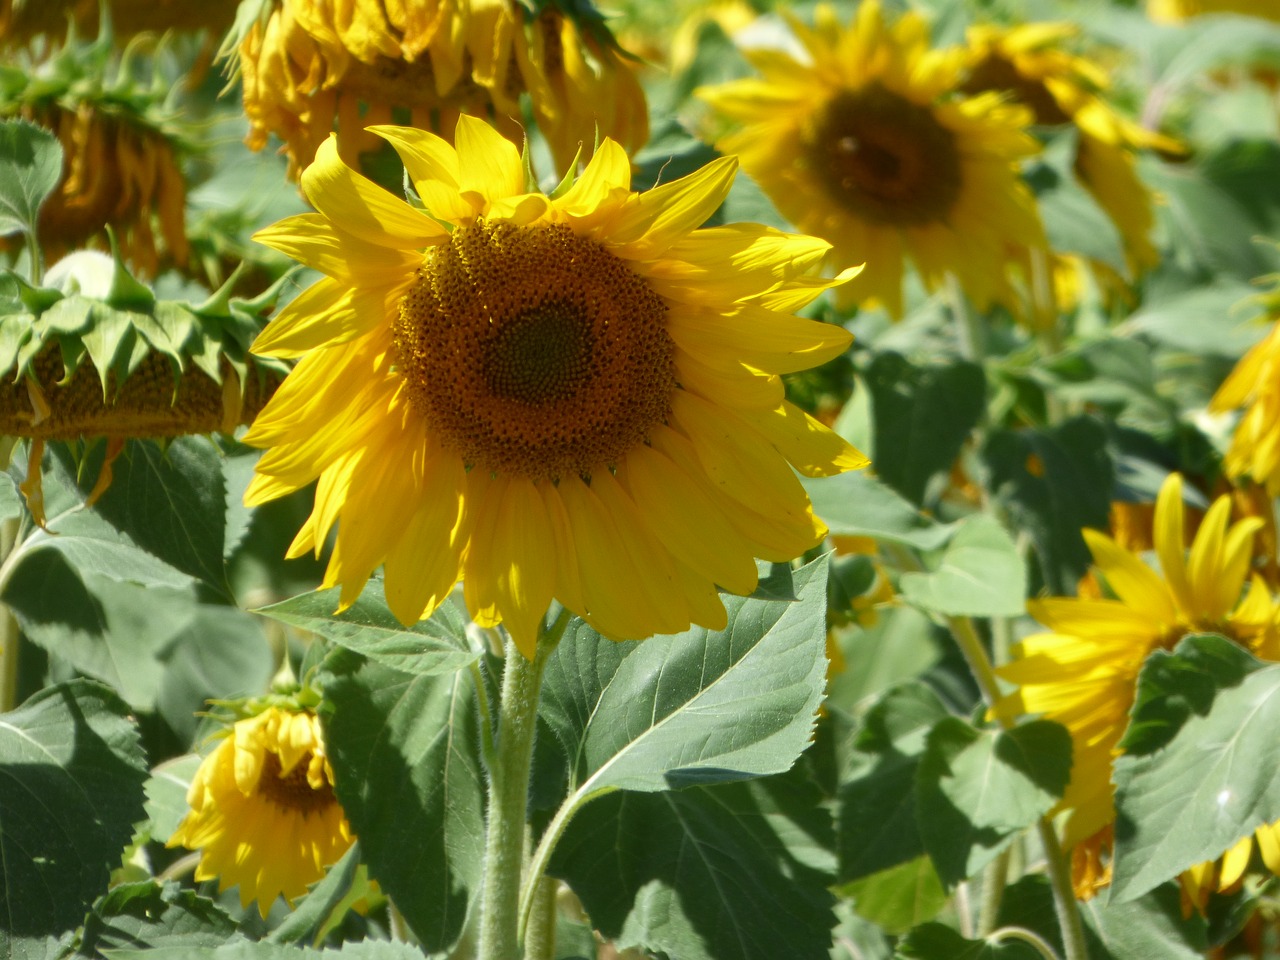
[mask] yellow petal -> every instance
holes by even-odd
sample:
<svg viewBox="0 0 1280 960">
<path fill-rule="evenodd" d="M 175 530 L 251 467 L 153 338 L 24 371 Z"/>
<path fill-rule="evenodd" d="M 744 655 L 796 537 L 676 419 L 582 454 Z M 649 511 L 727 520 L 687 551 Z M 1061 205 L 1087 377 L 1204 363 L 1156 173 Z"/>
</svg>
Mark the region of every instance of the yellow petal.
<svg viewBox="0 0 1280 960">
<path fill-rule="evenodd" d="M 595 213 L 600 206 L 608 203 L 622 191 L 629 191 L 631 178 L 630 163 L 623 148 L 607 137 L 600 145 L 580 176 L 563 196 L 553 202 L 556 207 L 571 215 L 580 216 Z"/>
<path fill-rule="evenodd" d="M 1162 578 L 1138 557 L 1122 548 L 1106 535 L 1094 530 L 1086 529 L 1082 533 L 1096 564 L 1117 596 L 1131 607 L 1144 613 L 1160 624 L 1171 625 L 1177 622 L 1177 614 L 1169 588 Z"/>
<path fill-rule="evenodd" d="M 737 160 L 733 157 L 721 157 L 688 176 L 632 197 L 628 205 L 621 210 L 611 226 L 611 242 L 623 245 L 621 253 L 632 260 L 659 256 L 673 243 L 702 225 L 720 205 L 728 194 L 737 170 Z"/>
<path fill-rule="evenodd" d="M 487 123 L 462 113 L 459 118 L 455 136 L 459 165 L 459 189 L 462 194 L 473 192 L 489 202 L 525 193 L 524 171 L 518 150 Z"/>
<path fill-rule="evenodd" d="M 386 557 L 384 588 L 388 606 L 400 622 L 408 625 L 430 615 L 447 597 L 461 575 L 461 553 L 467 539 L 468 527 L 464 496 L 465 472 L 462 463 L 454 457 L 443 455 L 428 459 L 424 469 L 423 494 L 418 501 L 406 521 L 403 533 Z"/>
<path fill-rule="evenodd" d="M 457 152 L 447 141 L 427 131 L 413 128 L 390 126 L 371 126 L 367 129 L 388 141 L 400 156 L 420 198 L 429 212 L 437 218 L 451 222 L 464 222 L 475 216 L 475 207 L 460 196 L 459 187 L 460 175 Z"/>
<path fill-rule="evenodd" d="M 362 336 L 377 326 L 390 323 L 392 316 L 388 304 L 400 295 L 400 287 L 370 290 L 350 287 L 325 277 L 305 290 L 278 313 L 254 341 L 252 349 L 257 355 L 285 358 L 301 356 L 319 347 L 342 344 Z"/>
<path fill-rule="evenodd" d="M 350 168 L 338 156 L 335 135 L 331 135 L 319 147 L 314 161 L 301 174 L 301 184 L 304 196 L 324 217 L 354 236 L 373 244 L 408 249 L 421 249 L 447 237 L 446 230 L 430 218 Z"/>
<path fill-rule="evenodd" d="M 867 466 L 871 462 L 864 455 L 833 431 L 788 401 L 784 401 L 781 406 L 768 412 L 738 411 L 739 415 L 768 439 L 781 454 L 802 474 L 812 477 L 830 476 Z"/>
<path fill-rule="evenodd" d="M 1161 569 L 1179 607 L 1188 618 L 1194 615 L 1195 603 L 1186 575 L 1184 532 L 1184 511 L 1181 475 L 1171 472 L 1162 485 L 1156 501 L 1153 536 Z"/>
<path fill-rule="evenodd" d="M 418 251 L 396 249 L 364 240 L 335 227 L 321 214 L 300 214 L 280 221 L 255 233 L 253 239 L 333 278 L 371 287 L 398 285 L 412 278 L 422 259 Z"/>
</svg>

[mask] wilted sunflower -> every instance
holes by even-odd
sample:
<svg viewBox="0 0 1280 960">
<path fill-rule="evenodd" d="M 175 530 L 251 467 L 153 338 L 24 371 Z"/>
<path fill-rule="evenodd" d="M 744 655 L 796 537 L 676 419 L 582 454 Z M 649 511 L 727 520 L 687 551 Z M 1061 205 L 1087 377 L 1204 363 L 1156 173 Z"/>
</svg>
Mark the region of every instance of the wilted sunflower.
<svg viewBox="0 0 1280 960">
<path fill-rule="evenodd" d="M 1097 845 L 1100 835 L 1107 845 L 1114 814 L 1111 768 L 1133 704 L 1138 673 L 1151 651 L 1172 648 L 1186 635 L 1202 632 L 1220 633 L 1265 658 L 1274 659 L 1279 608 L 1258 574 L 1250 574 L 1253 541 L 1263 522 L 1253 516 L 1231 524 L 1231 497 L 1219 497 L 1208 510 L 1186 556 L 1181 476 L 1173 474 L 1163 484 L 1155 507 L 1154 542 L 1159 572 L 1101 532 L 1083 531 L 1096 571 L 1117 599 L 1053 598 L 1028 601 L 1028 611 L 1051 631 L 1027 636 L 1015 648 L 1016 660 L 998 670 L 1000 677 L 1018 686 L 997 705 L 997 711 L 1008 717 L 1037 714 L 1065 725 L 1074 742 L 1071 778 L 1059 807 L 1068 813 L 1063 840 L 1065 847 Z M 1083 871 L 1097 881 L 1097 867 Z"/>
<path fill-rule="evenodd" d="M 803 230 L 831 241 L 836 264 L 866 261 L 866 273 L 840 291 L 845 300 L 874 297 L 896 316 L 901 314 L 903 261 L 910 256 L 928 288 L 936 289 L 950 272 L 981 310 L 995 301 L 1016 302 L 1008 276 L 1011 250 L 1045 244 L 1033 196 L 1019 178 L 1017 162 L 1039 149 L 1026 130 L 1030 112 L 991 93 L 971 98 L 958 94 L 962 51 L 930 50 L 927 23 L 917 14 L 905 13 L 891 27 L 885 24 L 878 1 L 861 2 L 849 29 L 841 26 L 832 7 L 819 5 L 813 30 L 793 19 L 792 26 L 809 57 L 805 63 L 774 50 L 748 50 L 744 55 L 764 75 L 698 91 L 716 111 L 744 126 L 718 141 L 718 149 L 739 155 L 744 170 L 758 182 L 784 215 Z"/>
<path fill-rule="evenodd" d="M 255 900 L 264 918 L 278 894 L 291 902 L 324 876 L 326 867 L 337 862 L 352 844 L 354 837 L 334 793 L 332 769 L 327 758 L 319 720 L 312 711 L 271 706 L 252 716 L 238 721 L 198 768 L 187 795 L 190 810 L 167 845 L 184 846 L 202 853 L 194 875 L 198 881 L 217 879 L 220 891 L 238 885 L 242 907 Z"/>
<path fill-rule="evenodd" d="M 723 202 L 737 165 L 728 158 L 643 194 L 631 193 L 629 160 L 620 145 L 605 139 L 577 182 L 550 197 L 529 191 L 517 148 L 482 122 L 463 115 L 456 130 L 457 150 L 432 134 L 408 128 L 374 128 L 399 151 L 426 209 L 417 210 L 349 170 L 328 140 L 302 176 L 303 191 L 320 212 L 291 218 L 259 233 L 257 239 L 327 274 L 270 323 L 253 348 L 271 357 L 303 357 L 244 439 L 269 448 L 245 497 L 254 506 L 319 480 L 314 510 L 289 553 L 319 552 L 335 522 L 339 528 L 324 586 L 342 585 L 341 605 L 353 603 L 375 567 L 385 562 L 385 594 L 393 613 L 406 624 L 432 612 L 462 575 L 469 609 L 480 624 L 503 622 L 524 654 L 532 656 L 539 624 L 553 596 L 611 638 L 630 638 L 726 623 L 716 586 L 744 595 L 757 585 L 755 557 L 783 561 L 819 543 L 824 532 L 790 467 L 818 477 L 862 466 L 867 460 L 838 436 L 785 400 L 779 374 L 806 368 L 842 353 L 850 339 L 842 329 L 788 315 L 837 282 L 804 276 L 826 255 L 827 243 L 752 224 L 696 229 Z"/>
<path fill-rule="evenodd" d="M 1124 245 L 1132 272 L 1156 265 L 1160 258 L 1149 237 L 1154 222 L 1152 193 L 1136 174 L 1135 152 L 1142 149 L 1181 150 L 1177 142 L 1145 129 L 1117 113 L 1098 95 L 1109 86 L 1107 74 L 1093 63 L 1064 49 L 1064 43 L 1078 34 L 1078 27 L 1068 23 L 1037 23 L 1008 28 L 986 25 L 971 27 L 967 33 L 968 76 L 963 88 L 969 93 L 1002 92 L 1033 110 L 1035 124 L 1048 127 L 1073 126 L 1078 133 L 1075 173 L 1115 225 Z"/>
<path fill-rule="evenodd" d="M 485 117 L 516 144 L 523 141 L 521 96 L 527 92 L 535 121 L 548 142 L 559 169 L 567 168 L 581 146 L 586 157 L 599 137 L 608 136 L 635 150 L 648 138 L 647 109 L 641 87 L 599 16 L 584 3 L 544 3 L 535 17 L 520 0 L 424 0 L 411 4 L 373 4 L 342 0 L 261 0 L 261 11 L 238 44 L 238 64 L 243 73 L 244 104 L 251 126 L 248 145 L 261 150 L 271 132 L 284 139 L 293 175 L 310 162 L 337 122 L 342 157 L 354 166 L 358 153 L 378 147 L 380 140 L 362 132 L 367 125 L 409 120 L 413 126 L 451 136 L 459 113 Z"/>
</svg>

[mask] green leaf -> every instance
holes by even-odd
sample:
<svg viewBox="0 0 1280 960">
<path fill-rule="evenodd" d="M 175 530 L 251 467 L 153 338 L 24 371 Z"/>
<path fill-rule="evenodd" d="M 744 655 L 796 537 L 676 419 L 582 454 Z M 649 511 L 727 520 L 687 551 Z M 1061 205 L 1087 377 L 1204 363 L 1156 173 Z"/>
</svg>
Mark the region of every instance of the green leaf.
<svg viewBox="0 0 1280 960">
<path fill-rule="evenodd" d="M 1075 128 L 1070 126 L 1050 138 L 1042 153 L 1027 163 L 1024 175 L 1033 188 L 1050 247 L 1057 252 L 1072 253 L 1106 264 L 1123 276 L 1128 274 L 1128 266 L 1119 232 L 1111 219 L 1094 198 L 1082 185 L 1076 172 L 1078 141 Z"/>
<path fill-rule="evenodd" d="M 1050 810 L 1065 789 L 1071 765 L 1071 739 L 1065 728 L 1049 721 L 1033 721 L 1009 730 L 977 730 L 958 717 L 946 717 L 935 724 L 928 737 L 926 750 L 918 767 L 916 809 L 919 832 L 943 882 L 949 887 L 974 875 L 1031 824 Z"/>
<path fill-rule="evenodd" d="M 1280 820 L 1280 763 L 1275 732 L 1280 721 L 1280 665 L 1265 665 L 1221 636 L 1185 637 L 1172 653 L 1154 652 L 1139 675 L 1131 734 L 1123 743 L 1127 752 L 1114 762 L 1117 810 L 1113 897 L 1123 901 L 1134 899 L 1191 866 L 1215 858 L 1260 826 Z"/>
<path fill-rule="evenodd" d="M 1229 277 L 1221 277 L 1208 284 L 1187 289 L 1183 283 L 1149 291 L 1140 309 L 1129 316 L 1117 333 L 1140 333 L 1168 346 L 1200 355 L 1237 358 L 1259 341 L 1269 328 L 1262 320 L 1265 313 L 1264 306 L 1257 300 L 1258 288 Z"/>
<path fill-rule="evenodd" d="M 838 878 L 842 883 L 875 874 L 918 858 L 925 850 L 917 825 L 916 806 L 916 777 L 932 725 L 948 716 L 947 710 L 930 688 L 914 681 L 891 689 L 869 710 L 855 744 L 852 770 L 838 790 L 837 822 Z"/>
<path fill-rule="evenodd" d="M 944 544 L 954 531 L 952 527 L 940 524 L 925 515 L 866 471 L 857 471 L 819 479 L 802 479 L 815 513 L 829 528 L 833 536 L 863 536 L 926 550 L 936 549 Z"/>
<path fill-rule="evenodd" d="M 998 521 L 987 515 L 975 515 L 961 522 L 955 535 L 944 551 L 936 568 L 924 573 L 904 573 L 900 579 L 900 592 L 905 600 L 925 610 L 950 616 L 1018 616 L 1024 612 L 1026 588 L 1025 566 L 1013 542 Z"/>
<path fill-rule="evenodd" d="M 355 603 L 341 614 L 335 614 L 341 592 L 337 589 L 317 591 L 258 609 L 257 613 L 310 631 L 400 672 L 422 676 L 453 673 L 476 661 L 481 653 L 471 648 L 466 635 L 466 622 L 451 602 L 444 602 L 429 618 L 406 627 L 387 608 L 381 580 L 370 580 Z"/>
<path fill-rule="evenodd" d="M 895 957 L 913 960 L 1041 960 L 1040 953 L 1029 944 L 1018 940 L 969 940 L 951 928 L 940 923 L 930 922 L 913 929 L 898 943 Z"/>
<path fill-rule="evenodd" d="M 22 232 L 35 233 L 40 206 L 56 187 L 62 171 L 63 151 L 57 138 L 47 130 L 24 121 L 7 121 L 0 124 L 0 235 Z"/>
<path fill-rule="evenodd" d="M 567 881 L 582 901 L 594 926 L 621 948 L 636 947 L 688 960 L 820 960 L 827 960 L 834 917 L 830 893 L 830 818 L 820 805 L 818 791 L 795 775 L 758 781 L 648 794 L 617 792 L 594 802 L 578 814 L 555 851 L 551 873 Z"/>
<path fill-rule="evenodd" d="M 344 855 L 309 892 L 298 906 L 267 938 L 274 943 L 292 943 L 305 940 L 316 946 L 322 941 L 326 931 L 348 911 L 355 900 L 368 894 L 368 884 L 358 882 L 361 864 L 360 845 L 358 839 Z"/>
<path fill-rule="evenodd" d="M 844 885 L 839 892 L 850 898 L 858 915 L 876 924 L 889 934 L 898 935 L 936 917 L 946 904 L 949 898 L 928 856 L 920 856 L 894 867 Z"/>
<path fill-rule="evenodd" d="M 19 708 L 2 716 L 0 737 L 0 956 L 10 956 L 19 941 L 41 940 L 79 925 L 92 901 L 106 889 L 111 871 L 133 834 L 132 824 L 143 817 L 143 784 L 147 776 L 145 759 L 127 705 L 101 684 L 86 680 L 76 680 L 41 690 Z"/>
<path fill-rule="evenodd" d="M 921 504 L 929 493 L 930 480 L 950 467 L 985 409 L 985 374 L 979 365 L 966 361 L 916 366 L 896 353 L 882 353 L 873 360 L 864 378 L 871 395 L 874 428 L 875 470 L 879 478 L 911 502 Z"/>
<path fill-rule="evenodd" d="M 428 951 L 448 951 L 461 935 L 473 900 L 479 891 L 484 840 L 484 778 L 479 757 L 479 723 L 470 671 L 441 675 L 407 675 L 339 647 L 325 661 L 321 682 L 325 697 L 321 709 L 337 795 L 360 842 L 369 871 L 394 902 Z"/>
<path fill-rule="evenodd" d="M 1030 535 L 1044 580 L 1052 594 L 1068 595 L 1088 568 L 1092 559 L 1081 534 L 1083 528 L 1106 529 L 1109 523 L 1110 495 L 1114 482 L 1114 469 L 1106 447 L 1107 438 L 1104 426 L 1092 417 L 1076 417 L 1047 430 L 993 431 L 988 436 L 981 455 L 988 477 L 985 485 L 1007 507 L 1013 527 Z"/>
<path fill-rule="evenodd" d="M 181 889 L 175 881 L 160 883 L 149 880 L 116 886 L 94 905 L 86 920 L 79 951 L 89 957 L 112 948 L 149 948 L 153 947 L 184 948 L 215 947 L 231 939 L 238 939 L 235 920 L 213 901 L 199 896 L 194 891 Z"/>
<path fill-rule="evenodd" d="M 699 627 L 678 635 L 616 645 L 582 625 L 568 632 L 548 662 L 540 711 L 566 749 L 579 803 L 612 789 L 656 791 L 699 783 L 713 783 L 784 772 L 809 744 L 824 685 L 825 657 L 826 559 L 811 563 L 793 573 L 796 602 L 723 596 L 729 622 L 723 631 L 711 632 Z"/>
<path fill-rule="evenodd" d="M 155 767 L 145 785 L 146 800 L 144 808 L 150 823 L 149 837 L 160 844 L 167 842 L 188 812 L 187 794 L 192 780 L 202 761 L 200 754 L 187 754 L 164 762 Z"/>
</svg>

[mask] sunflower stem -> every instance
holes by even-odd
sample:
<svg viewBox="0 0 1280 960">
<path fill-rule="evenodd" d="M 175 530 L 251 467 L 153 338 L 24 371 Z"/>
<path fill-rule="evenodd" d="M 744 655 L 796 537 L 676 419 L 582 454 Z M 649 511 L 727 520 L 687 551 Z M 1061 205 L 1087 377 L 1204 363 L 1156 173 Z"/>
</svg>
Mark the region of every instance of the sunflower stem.
<svg viewBox="0 0 1280 960">
<path fill-rule="evenodd" d="M 1070 867 L 1052 823 L 1047 817 L 1042 817 L 1037 825 L 1046 860 L 1046 867 L 1051 886 L 1055 908 L 1062 936 L 1066 960 L 1087 960 L 1088 954 L 1082 922 L 1071 880 Z"/>
<path fill-rule="evenodd" d="M 982 891 L 977 930 L 979 936 L 988 937 L 997 925 L 999 911 L 1006 886 L 1010 859 L 1010 851 L 1007 847 L 989 864 L 984 873 Z"/>
<path fill-rule="evenodd" d="M 8 712 L 17 706 L 19 649 L 20 633 L 16 619 L 8 605 L 0 603 L 0 713 Z M 0 557 L 7 557 L 14 552 L 19 532 L 19 518 L 9 518 L 0 523 Z"/>
<path fill-rule="evenodd" d="M 555 955 L 558 881 L 552 877 L 542 876 L 535 881 L 532 909 L 525 932 L 525 960 L 554 960 Z"/>
<path fill-rule="evenodd" d="M 568 610 L 561 610 L 551 627 L 541 632 L 533 661 L 526 660 L 509 638 L 505 644 L 505 663 L 502 683 L 494 766 L 490 767 L 488 815 L 481 910 L 479 960 L 516 960 L 520 955 L 518 948 L 518 924 L 521 887 L 525 856 L 527 807 L 538 704 L 544 669 L 549 655 L 559 641 L 568 622 Z"/>
<path fill-rule="evenodd" d="M 974 362 L 981 363 L 985 356 L 985 332 L 979 320 L 970 309 L 962 287 L 957 277 L 948 271 L 945 282 L 946 296 L 955 326 L 961 354 L 964 359 Z"/>
<path fill-rule="evenodd" d="M 1032 931 L 1019 927 L 1004 927 L 992 932 L 986 939 L 988 943 L 995 944 L 1009 940 L 1018 940 L 1026 943 L 1033 947 L 1045 960 L 1060 960 L 1057 954 L 1049 943 Z"/>
</svg>

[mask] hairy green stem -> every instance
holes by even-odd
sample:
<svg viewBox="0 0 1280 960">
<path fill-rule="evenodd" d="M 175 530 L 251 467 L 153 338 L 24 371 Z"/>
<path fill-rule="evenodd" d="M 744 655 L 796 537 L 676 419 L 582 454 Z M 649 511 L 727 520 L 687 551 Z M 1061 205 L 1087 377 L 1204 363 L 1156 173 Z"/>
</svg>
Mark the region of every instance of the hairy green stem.
<svg viewBox="0 0 1280 960">
<path fill-rule="evenodd" d="M 1010 851 L 1007 847 L 989 864 L 984 872 L 977 931 L 980 937 L 987 937 L 997 925 L 999 912 L 1007 881 L 1010 858 Z"/>
<path fill-rule="evenodd" d="M 1027 929 L 1019 927 L 1004 927 L 992 932 L 987 938 L 987 942 L 993 944 L 1009 940 L 1019 940 L 1030 945 L 1046 960 L 1061 960 L 1050 944 L 1037 934 Z"/>
<path fill-rule="evenodd" d="M 525 931 L 525 960 L 554 960 L 555 955 L 558 881 L 551 877 L 543 876 L 533 881 L 535 885 L 532 908 Z"/>
<path fill-rule="evenodd" d="M 509 639 L 506 644 L 494 766 L 489 771 L 489 798 L 481 911 L 479 960 L 516 960 L 520 957 L 518 941 L 519 904 L 525 855 L 527 806 L 537 712 L 542 679 L 548 656 L 560 639 L 568 621 L 568 611 L 562 610 L 550 629 L 540 635 L 533 661 L 526 660 Z"/>
</svg>

